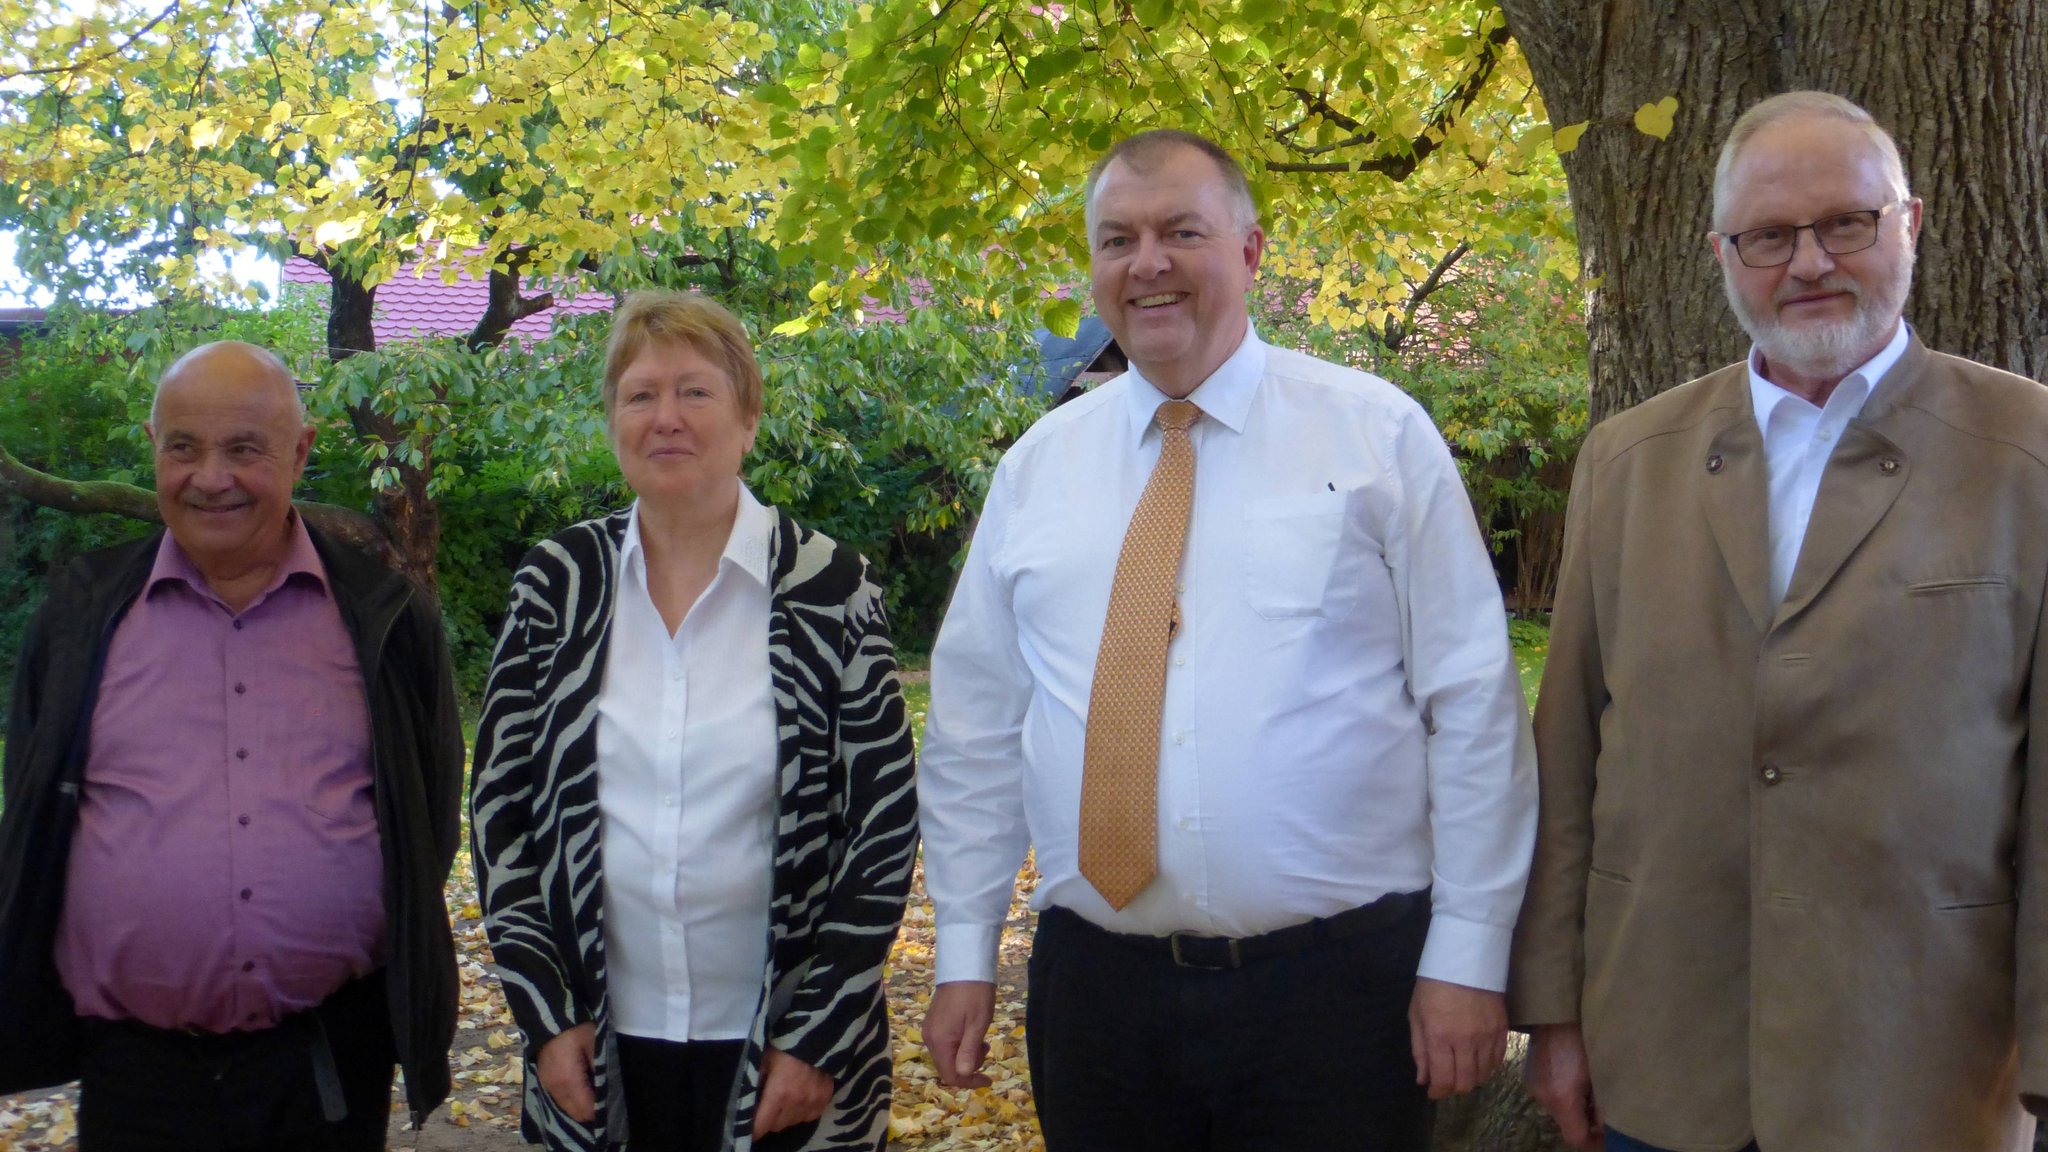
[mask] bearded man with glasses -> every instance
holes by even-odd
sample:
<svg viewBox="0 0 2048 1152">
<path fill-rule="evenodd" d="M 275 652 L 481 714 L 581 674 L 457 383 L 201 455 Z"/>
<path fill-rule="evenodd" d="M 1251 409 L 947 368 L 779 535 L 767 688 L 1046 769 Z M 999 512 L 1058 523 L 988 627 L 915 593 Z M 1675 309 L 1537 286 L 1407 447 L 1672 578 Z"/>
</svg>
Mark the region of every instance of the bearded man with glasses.
<svg viewBox="0 0 2048 1152">
<path fill-rule="evenodd" d="M 1511 962 L 1510 1019 L 1532 1032 L 1529 1084 L 1576 1148 L 1719 1152 L 2020 1151 L 2048 1100 L 2048 691 L 2031 683 L 2048 661 L 2048 390 L 2029 380 L 1926 349 L 1902 319 L 1922 216 L 1893 142 L 1862 108 L 1833 95 L 1798 91 L 1764 100 L 1737 120 L 1719 157 L 1710 241 L 1734 312 L 1754 342 L 1747 360 L 1672 390 L 1598 426 L 1578 458 L 1547 666 L 1536 715 L 1541 801 L 1537 850 Z"/>
</svg>

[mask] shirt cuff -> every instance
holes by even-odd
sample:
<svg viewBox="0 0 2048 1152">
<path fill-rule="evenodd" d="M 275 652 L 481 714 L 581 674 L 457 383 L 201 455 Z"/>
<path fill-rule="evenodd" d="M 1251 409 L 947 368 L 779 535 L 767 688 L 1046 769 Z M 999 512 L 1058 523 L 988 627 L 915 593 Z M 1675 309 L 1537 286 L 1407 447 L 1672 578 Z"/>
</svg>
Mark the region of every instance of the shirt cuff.
<svg viewBox="0 0 2048 1152">
<path fill-rule="evenodd" d="M 995 982 L 1002 924 L 959 924 L 940 926 L 935 935 L 934 984 L 962 981 Z"/>
<path fill-rule="evenodd" d="M 1421 977 L 1496 992 L 1504 991 L 1513 931 L 1511 927 L 1501 927 L 1453 918 L 1438 913 L 1432 916 L 1417 975 Z"/>
</svg>

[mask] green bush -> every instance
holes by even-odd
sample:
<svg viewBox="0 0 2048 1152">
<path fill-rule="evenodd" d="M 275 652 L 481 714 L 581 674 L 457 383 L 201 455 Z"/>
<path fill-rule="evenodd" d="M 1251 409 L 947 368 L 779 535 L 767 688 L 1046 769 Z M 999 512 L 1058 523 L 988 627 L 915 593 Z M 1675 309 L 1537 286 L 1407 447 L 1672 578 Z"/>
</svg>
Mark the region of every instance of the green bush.
<svg viewBox="0 0 2048 1152">
<path fill-rule="evenodd" d="M 1382 375 L 1408 392 L 1429 412 L 1456 458 L 1480 524 L 1487 535 L 1511 608 L 1525 612 L 1547 610 L 1554 594 L 1571 469 L 1588 428 L 1586 342 L 1580 290 L 1545 269 L 1541 252 L 1533 248 L 1505 256 L 1467 257 L 1418 312 L 1415 323 L 1390 349 L 1385 328 L 1339 332 L 1307 322 L 1305 303 L 1314 286 L 1281 278 L 1261 285 L 1259 320 L 1265 338 Z"/>
</svg>

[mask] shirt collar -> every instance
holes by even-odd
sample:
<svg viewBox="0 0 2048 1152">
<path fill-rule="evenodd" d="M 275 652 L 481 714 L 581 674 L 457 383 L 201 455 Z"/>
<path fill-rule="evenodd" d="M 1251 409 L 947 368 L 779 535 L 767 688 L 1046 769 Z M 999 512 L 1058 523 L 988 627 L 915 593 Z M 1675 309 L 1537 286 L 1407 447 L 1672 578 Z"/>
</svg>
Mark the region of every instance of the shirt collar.
<svg viewBox="0 0 2048 1152">
<path fill-rule="evenodd" d="M 1268 347 L 1258 337 L 1255 328 L 1248 321 L 1245 335 L 1236 350 L 1186 398 L 1200 407 L 1204 415 L 1236 433 L 1242 431 L 1257 390 L 1265 374 Z M 1169 398 L 1132 366 L 1127 373 L 1126 401 L 1134 438 L 1141 442 L 1153 425 L 1158 406 Z"/>
<path fill-rule="evenodd" d="M 1897 325 L 1893 338 L 1873 357 L 1846 376 L 1830 395 L 1822 410 L 1841 412 L 1852 419 L 1860 411 L 1876 384 L 1901 358 L 1909 345 L 1909 327 L 1902 319 Z M 1759 369 L 1761 353 L 1753 343 L 1748 357 L 1747 365 L 1753 404 L 1759 428 L 1768 431 L 1773 414 L 1784 401 L 1795 398 L 1792 393 L 1764 378 Z"/>
<path fill-rule="evenodd" d="M 326 594 L 330 595 L 325 570 L 301 516 L 294 510 L 289 512 L 289 541 L 286 554 L 266 586 L 244 609 L 253 608 L 295 575 L 306 575 Z M 145 597 L 153 596 L 161 584 L 168 581 L 182 582 L 201 594 L 218 601 L 202 573 L 177 542 L 174 534 L 167 530 L 162 536 L 154 563 L 145 583 Z"/>
<path fill-rule="evenodd" d="M 721 565 L 729 562 L 765 588 L 768 584 L 768 551 L 774 523 L 772 514 L 751 492 L 744 483 L 740 481 L 737 512 L 721 558 Z M 636 499 L 632 507 L 621 549 L 621 564 L 644 566 L 645 562 L 640 525 L 640 502 Z"/>
</svg>

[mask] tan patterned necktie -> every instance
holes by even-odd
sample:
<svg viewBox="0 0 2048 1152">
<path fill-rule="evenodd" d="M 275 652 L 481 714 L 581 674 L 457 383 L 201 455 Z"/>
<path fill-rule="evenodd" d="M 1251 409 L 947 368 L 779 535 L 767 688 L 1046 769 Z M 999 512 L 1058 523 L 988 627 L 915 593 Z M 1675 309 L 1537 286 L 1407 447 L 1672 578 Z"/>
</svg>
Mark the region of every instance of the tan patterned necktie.
<svg viewBox="0 0 2048 1152">
<path fill-rule="evenodd" d="M 1079 871 L 1119 911 L 1150 883 L 1157 870 L 1157 771 L 1167 648 L 1178 626 L 1177 583 L 1193 493 L 1194 455 L 1188 429 L 1202 412 L 1185 399 L 1160 404 L 1154 416 L 1162 431 L 1160 456 L 1130 522 L 1118 561 L 1092 686 L 1086 731 L 1079 845 Z"/>
</svg>

